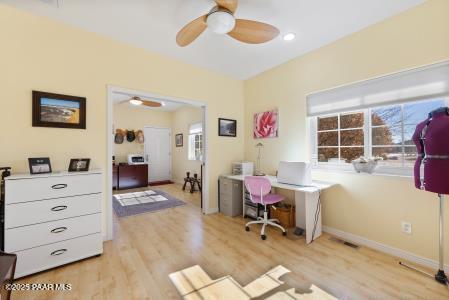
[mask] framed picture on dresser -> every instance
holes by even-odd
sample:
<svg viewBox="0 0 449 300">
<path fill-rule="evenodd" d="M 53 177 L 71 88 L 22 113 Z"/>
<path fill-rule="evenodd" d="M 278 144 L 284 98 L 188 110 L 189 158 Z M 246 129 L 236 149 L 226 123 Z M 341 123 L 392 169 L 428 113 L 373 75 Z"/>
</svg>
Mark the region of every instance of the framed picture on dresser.
<svg viewBox="0 0 449 300">
<path fill-rule="evenodd" d="M 86 158 L 82 158 L 84 159 L 71 159 L 70 162 L 68 172 L 84 172 L 89 171 L 90 159 Z"/>
<path fill-rule="evenodd" d="M 28 158 L 30 174 L 41 174 L 52 173 L 52 170 L 50 160 L 48 157 L 44 157 L 40 158 Z"/>
</svg>

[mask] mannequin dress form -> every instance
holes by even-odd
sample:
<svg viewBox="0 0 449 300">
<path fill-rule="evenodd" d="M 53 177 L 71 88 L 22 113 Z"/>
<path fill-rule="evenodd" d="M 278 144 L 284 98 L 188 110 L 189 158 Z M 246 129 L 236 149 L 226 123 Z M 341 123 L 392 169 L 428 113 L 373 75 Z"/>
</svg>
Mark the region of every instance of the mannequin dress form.
<svg viewBox="0 0 449 300">
<path fill-rule="evenodd" d="M 439 217 L 440 221 L 439 228 L 439 269 L 434 278 L 439 282 L 449 286 L 447 277 L 444 271 L 444 197 L 443 195 L 449 194 L 449 107 L 443 107 L 429 113 L 429 117 L 424 121 L 418 124 L 412 139 L 417 147 L 418 157 L 415 163 L 414 171 L 415 187 L 422 190 L 438 194 L 440 205 Z M 433 276 L 403 263 L 400 264 L 431 276 Z"/>
</svg>

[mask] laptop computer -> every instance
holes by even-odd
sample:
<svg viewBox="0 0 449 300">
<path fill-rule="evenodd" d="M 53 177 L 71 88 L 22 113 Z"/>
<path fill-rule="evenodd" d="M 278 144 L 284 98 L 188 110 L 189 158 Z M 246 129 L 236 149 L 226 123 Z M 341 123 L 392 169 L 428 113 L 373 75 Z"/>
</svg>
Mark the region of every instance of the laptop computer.
<svg viewBox="0 0 449 300">
<path fill-rule="evenodd" d="M 281 161 L 279 164 L 277 178 L 278 183 L 281 183 L 302 186 L 308 186 L 312 184 L 311 175 L 311 167 L 310 163 L 302 162 L 294 162 Z"/>
</svg>

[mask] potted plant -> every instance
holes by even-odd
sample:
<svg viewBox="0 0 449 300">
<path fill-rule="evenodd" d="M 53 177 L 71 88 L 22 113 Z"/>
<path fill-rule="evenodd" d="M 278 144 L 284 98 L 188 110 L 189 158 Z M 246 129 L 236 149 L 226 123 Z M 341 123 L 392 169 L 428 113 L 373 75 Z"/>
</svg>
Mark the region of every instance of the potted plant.
<svg viewBox="0 0 449 300">
<path fill-rule="evenodd" d="M 362 156 L 357 159 L 353 160 L 352 163 L 356 172 L 359 173 L 361 172 L 366 173 L 372 174 L 376 167 L 379 161 L 383 160 L 383 158 L 378 156 L 369 158 Z"/>
</svg>

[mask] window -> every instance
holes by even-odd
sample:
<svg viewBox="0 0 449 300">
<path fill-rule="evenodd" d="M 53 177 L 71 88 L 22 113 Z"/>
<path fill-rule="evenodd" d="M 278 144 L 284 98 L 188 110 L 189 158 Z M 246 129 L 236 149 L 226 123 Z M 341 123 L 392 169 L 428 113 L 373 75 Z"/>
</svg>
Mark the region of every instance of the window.
<svg viewBox="0 0 449 300">
<path fill-rule="evenodd" d="M 195 123 L 190 126 L 189 131 L 189 136 L 188 140 L 189 145 L 188 152 L 188 159 L 191 160 L 202 160 L 203 143 L 202 132 L 202 123 Z"/>
<path fill-rule="evenodd" d="M 364 135 L 364 112 L 355 112 L 353 113 L 343 113 L 331 116 L 321 117 L 317 117 L 318 128 L 317 133 L 318 155 L 318 162 L 332 162 L 336 163 L 343 162 L 350 162 L 354 159 L 363 155 L 364 151 L 365 138 Z"/>
<path fill-rule="evenodd" d="M 311 124 L 313 141 L 312 158 L 316 165 L 329 166 L 337 166 L 350 168 L 350 163 L 355 159 L 361 156 L 369 157 L 378 156 L 384 158 L 380 163 L 380 171 L 386 172 L 400 169 L 409 172 L 414 165 L 417 155 L 416 148 L 412 140 L 416 125 L 426 119 L 429 112 L 440 107 L 445 106 L 449 103 L 447 99 L 435 99 L 402 104 L 370 108 L 359 111 L 314 117 Z"/>
</svg>

